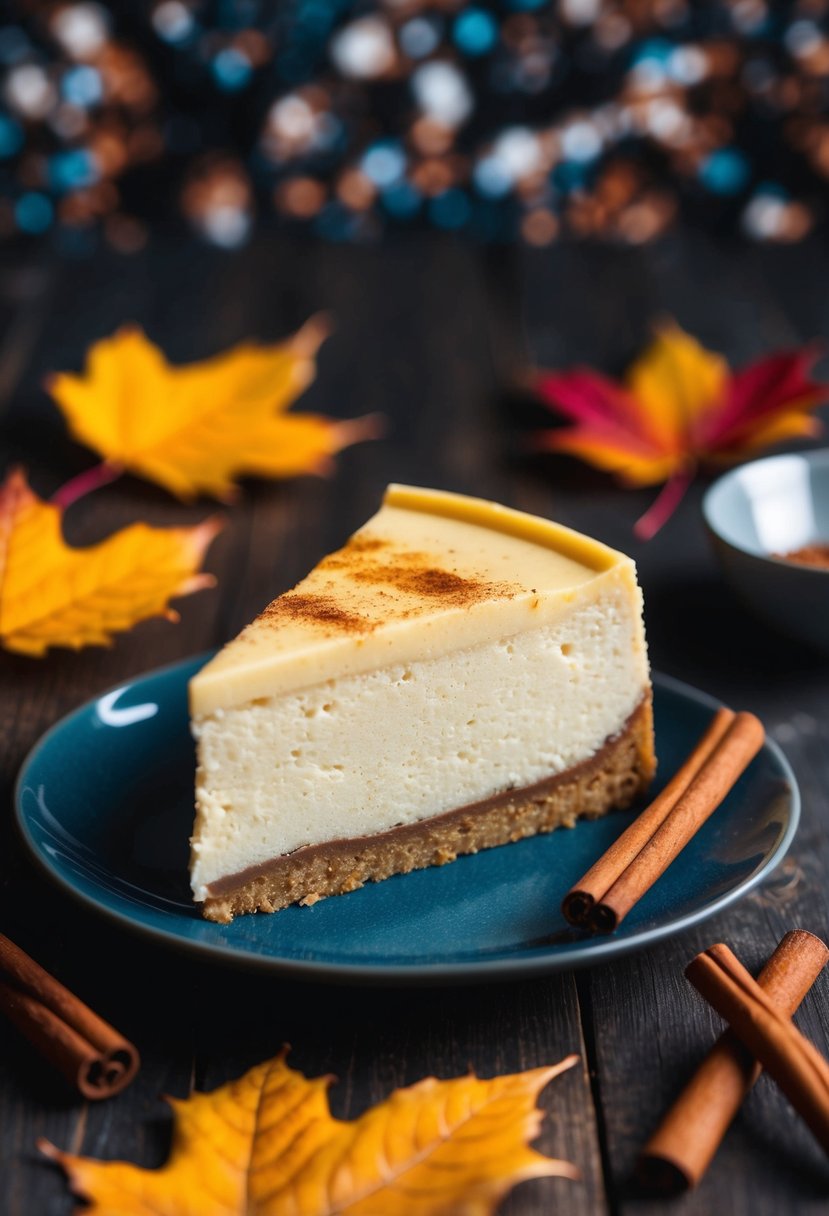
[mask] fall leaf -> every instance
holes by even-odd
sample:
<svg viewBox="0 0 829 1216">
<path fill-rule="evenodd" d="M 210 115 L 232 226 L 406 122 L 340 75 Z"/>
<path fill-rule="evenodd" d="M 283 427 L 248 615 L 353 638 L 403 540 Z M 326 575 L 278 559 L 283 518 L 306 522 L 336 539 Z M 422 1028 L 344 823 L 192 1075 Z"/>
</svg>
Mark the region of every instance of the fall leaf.
<svg viewBox="0 0 829 1216">
<path fill-rule="evenodd" d="M 286 1065 L 284 1053 L 209 1094 L 196 1093 L 186 1100 L 170 1100 L 176 1121 L 169 1162 L 159 1170 L 146 1170 L 123 1162 L 101 1162 L 68 1154 L 41 1140 L 38 1147 L 64 1168 L 74 1193 L 92 1202 L 89 1216 L 335 1216 L 487 1216 L 517 1181 L 544 1176 L 578 1177 L 572 1165 L 543 1156 L 526 1146 L 538 1133 L 544 1115 L 534 1105 L 543 1086 L 580 1059 L 573 1055 L 556 1065 L 483 1081 L 472 1075 L 444 1082 L 430 1077 L 391 1096 L 350 1123 L 331 1118 L 327 1096 L 330 1076 L 310 1080 Z"/>
<path fill-rule="evenodd" d="M 346 445 L 378 435 L 376 417 L 339 422 L 314 414 L 289 414 L 284 412 L 314 379 L 316 351 L 328 331 L 322 318 L 313 318 L 289 340 L 268 347 L 247 341 L 213 358 L 183 366 L 173 366 L 139 328 L 130 325 L 91 346 L 84 374 L 58 373 L 46 383 L 76 439 L 100 454 L 109 470 L 130 471 L 161 485 L 184 500 L 203 493 L 227 500 L 241 474 L 283 479 L 303 473 L 326 473 L 334 455 Z"/>
<path fill-rule="evenodd" d="M 141 524 L 132 525 L 95 545 L 80 549 L 68 547 L 62 537 L 62 511 L 40 499 L 30 490 L 23 472 L 15 469 L 0 488 L 0 643 L 9 650 L 41 657 L 49 646 L 81 647 L 93 644 L 108 645 L 113 633 L 129 629 L 140 620 L 160 614 L 176 620 L 177 616 L 168 606 L 168 600 L 213 585 L 213 576 L 196 573 L 207 548 L 221 526 L 214 518 L 192 528 L 157 529 Z"/>
<path fill-rule="evenodd" d="M 638 486 L 667 483 L 655 504 L 637 524 L 637 533 L 644 538 L 654 535 L 674 510 L 701 463 L 734 463 L 773 443 L 816 435 L 820 423 L 810 414 L 827 396 L 827 387 L 808 378 L 818 353 L 812 349 L 776 353 L 733 373 L 722 356 L 709 351 L 673 322 L 660 327 L 652 344 L 632 366 L 622 384 L 583 367 L 561 374 L 541 372 L 534 383 L 545 405 L 574 422 L 574 426 L 542 432 L 536 439 L 541 449 L 571 454 L 599 468 L 617 474 L 627 485 Z"/>
</svg>

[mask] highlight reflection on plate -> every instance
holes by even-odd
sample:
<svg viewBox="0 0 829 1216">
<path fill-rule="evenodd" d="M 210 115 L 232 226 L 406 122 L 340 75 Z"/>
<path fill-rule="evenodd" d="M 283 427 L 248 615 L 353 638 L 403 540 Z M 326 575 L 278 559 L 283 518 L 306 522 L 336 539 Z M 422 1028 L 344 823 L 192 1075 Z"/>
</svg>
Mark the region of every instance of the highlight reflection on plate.
<svg viewBox="0 0 829 1216">
<path fill-rule="evenodd" d="M 204 921 L 190 899 L 187 865 L 193 810 L 194 749 L 188 730 L 186 682 L 207 658 L 203 656 L 140 677 L 90 702 L 59 722 L 37 745 L 23 766 L 17 788 L 17 819 L 26 845 L 52 878 L 92 908 L 160 941 L 228 962 L 272 969 L 295 977 L 378 983 L 483 981 L 542 973 L 595 963 L 668 937 L 711 915 L 749 890 L 782 859 L 792 840 L 800 814 L 795 778 L 779 749 L 769 741 L 725 801 L 673 865 L 610 938 L 589 938 L 567 927 L 558 909 L 564 893 L 630 821 L 625 812 L 459 859 L 453 864 L 393 878 L 306 908 L 291 907 L 273 915 L 242 916 L 226 927 Z M 718 703 L 707 696 L 664 676 L 654 677 L 654 704 L 660 773 L 654 793 L 692 748 Z"/>
</svg>

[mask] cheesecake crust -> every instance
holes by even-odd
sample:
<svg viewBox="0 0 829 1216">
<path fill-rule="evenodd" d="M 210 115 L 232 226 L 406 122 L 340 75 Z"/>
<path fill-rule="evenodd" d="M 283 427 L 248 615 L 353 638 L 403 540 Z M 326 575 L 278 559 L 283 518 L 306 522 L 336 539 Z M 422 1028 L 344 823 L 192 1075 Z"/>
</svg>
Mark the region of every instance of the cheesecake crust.
<svg viewBox="0 0 829 1216">
<path fill-rule="evenodd" d="M 527 788 L 503 792 L 483 801 L 378 834 L 308 846 L 264 864 L 212 882 L 203 909 L 204 918 L 220 923 L 230 923 L 235 915 L 258 911 L 273 912 L 296 902 L 309 906 L 328 896 L 350 892 L 370 881 L 381 881 L 393 875 L 451 862 L 457 857 L 550 831 L 560 826 L 573 827 L 579 818 L 596 819 L 612 809 L 625 809 L 648 785 L 655 770 L 651 696 L 649 691 L 618 733 L 588 760 Z"/>
</svg>

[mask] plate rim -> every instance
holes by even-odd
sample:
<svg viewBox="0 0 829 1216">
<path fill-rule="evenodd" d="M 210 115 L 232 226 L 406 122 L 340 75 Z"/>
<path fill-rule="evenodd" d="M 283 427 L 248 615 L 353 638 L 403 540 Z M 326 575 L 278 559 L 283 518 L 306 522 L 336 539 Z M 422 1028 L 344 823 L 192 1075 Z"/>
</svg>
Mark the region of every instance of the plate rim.
<svg viewBox="0 0 829 1216">
<path fill-rule="evenodd" d="M 21 796 L 28 772 L 56 733 L 104 696 L 148 678 L 161 676 L 208 659 L 216 651 L 210 650 L 185 657 L 116 682 L 62 716 L 40 736 L 23 759 L 14 786 L 14 816 L 18 833 L 36 867 L 56 886 L 87 909 L 138 936 L 158 942 L 181 953 L 243 969 L 275 974 L 290 980 L 375 986 L 454 985 L 519 980 L 595 966 L 642 950 L 668 938 L 677 936 L 713 917 L 743 897 L 775 870 L 790 849 L 800 823 L 802 803 L 798 781 L 789 761 L 779 744 L 767 734 L 763 746 L 772 753 L 788 784 L 790 796 L 789 817 L 779 841 L 757 870 L 706 906 L 623 939 L 589 938 L 576 950 L 566 954 L 555 952 L 524 957 L 429 964 L 356 964 L 285 958 L 188 938 L 172 930 L 146 924 L 82 891 L 49 862 L 30 834 Z M 720 699 L 670 675 L 652 669 L 651 682 L 714 711 L 724 705 Z"/>
</svg>

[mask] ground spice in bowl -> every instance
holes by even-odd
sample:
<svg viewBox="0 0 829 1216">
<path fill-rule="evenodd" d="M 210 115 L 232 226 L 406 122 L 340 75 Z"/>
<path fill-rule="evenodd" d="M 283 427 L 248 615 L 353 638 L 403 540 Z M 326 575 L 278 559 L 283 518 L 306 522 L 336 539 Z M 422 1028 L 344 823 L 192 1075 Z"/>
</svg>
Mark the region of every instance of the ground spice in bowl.
<svg viewBox="0 0 829 1216">
<path fill-rule="evenodd" d="M 829 570 L 829 543 L 820 542 L 810 544 L 789 552 L 781 554 L 772 554 L 778 559 L 790 562 Z"/>
</svg>

